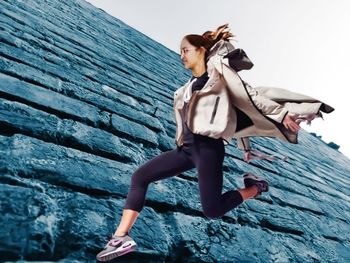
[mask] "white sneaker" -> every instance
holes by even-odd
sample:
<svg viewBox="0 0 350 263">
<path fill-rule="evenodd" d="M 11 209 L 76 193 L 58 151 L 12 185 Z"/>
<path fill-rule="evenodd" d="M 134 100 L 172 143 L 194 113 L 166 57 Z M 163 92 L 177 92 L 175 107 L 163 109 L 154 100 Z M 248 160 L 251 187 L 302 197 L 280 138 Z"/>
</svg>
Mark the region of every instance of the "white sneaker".
<svg viewBox="0 0 350 263">
<path fill-rule="evenodd" d="M 127 234 L 126 235 L 121 237 L 112 235 L 112 237 L 101 252 L 97 254 L 96 259 L 99 261 L 109 261 L 115 258 L 123 255 L 127 253 L 132 252 L 137 250 L 137 245 L 135 241 Z"/>
<path fill-rule="evenodd" d="M 268 192 L 269 188 L 268 182 L 263 178 L 250 173 L 247 173 L 243 175 L 244 183 L 245 187 L 247 188 L 252 186 L 255 185 L 258 187 L 258 192 L 256 196 L 253 197 L 255 198 L 261 195 L 262 192 Z"/>
</svg>

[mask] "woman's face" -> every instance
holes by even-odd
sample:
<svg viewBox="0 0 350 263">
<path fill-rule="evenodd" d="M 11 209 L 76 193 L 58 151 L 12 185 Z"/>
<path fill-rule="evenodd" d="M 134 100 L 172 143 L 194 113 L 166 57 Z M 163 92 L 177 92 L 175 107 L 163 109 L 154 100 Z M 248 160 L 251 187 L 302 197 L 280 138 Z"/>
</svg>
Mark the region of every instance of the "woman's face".
<svg viewBox="0 0 350 263">
<path fill-rule="evenodd" d="M 189 69 L 193 69 L 197 63 L 201 62 L 204 58 L 204 52 L 202 48 L 198 48 L 192 45 L 184 38 L 181 43 L 180 48 L 181 59 L 183 63 L 185 68 Z"/>
</svg>

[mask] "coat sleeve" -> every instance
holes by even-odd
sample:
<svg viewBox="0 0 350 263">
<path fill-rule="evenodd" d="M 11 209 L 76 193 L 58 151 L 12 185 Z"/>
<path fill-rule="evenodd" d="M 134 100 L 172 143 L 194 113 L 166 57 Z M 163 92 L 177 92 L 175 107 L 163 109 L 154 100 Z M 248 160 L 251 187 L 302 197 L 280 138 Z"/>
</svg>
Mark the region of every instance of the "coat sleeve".
<svg viewBox="0 0 350 263">
<path fill-rule="evenodd" d="M 261 112 L 266 116 L 279 123 L 282 123 L 285 117 L 288 113 L 288 110 L 282 105 L 260 94 L 258 89 L 251 87 L 248 83 L 244 82 L 244 84 L 254 103 Z"/>
<path fill-rule="evenodd" d="M 280 123 L 282 123 L 285 117 L 288 112 L 288 110 L 280 104 L 266 97 L 259 94 L 258 90 L 252 88 L 249 84 L 244 82 L 249 93 L 252 99 L 255 104 L 262 112 L 266 116 Z M 222 62 L 228 65 L 237 72 L 242 70 L 246 70 L 251 69 L 254 65 L 248 57 L 243 49 L 234 49 L 226 54 L 223 58 Z"/>
</svg>

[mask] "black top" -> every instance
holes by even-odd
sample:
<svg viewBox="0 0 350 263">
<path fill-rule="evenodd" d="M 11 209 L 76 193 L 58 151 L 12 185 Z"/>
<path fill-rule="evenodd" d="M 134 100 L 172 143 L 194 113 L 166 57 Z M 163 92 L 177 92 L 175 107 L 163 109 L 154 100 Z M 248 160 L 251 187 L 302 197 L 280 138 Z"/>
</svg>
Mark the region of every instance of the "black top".
<svg viewBox="0 0 350 263">
<path fill-rule="evenodd" d="M 196 90 L 201 90 L 204 86 L 208 80 L 209 78 L 208 73 L 206 72 L 203 74 L 194 81 L 192 85 L 192 92 L 194 92 Z M 193 76 L 192 76 L 190 81 L 191 81 L 196 78 Z"/>
<path fill-rule="evenodd" d="M 193 143 L 193 134 L 189 129 L 186 123 L 187 119 L 188 102 L 187 104 L 185 101 L 184 106 L 182 112 L 182 117 L 183 123 L 182 121 L 183 127 L 183 134 L 184 144 L 189 144 Z M 192 93 L 196 90 L 201 90 L 209 79 L 208 73 L 206 71 L 205 73 L 196 79 L 192 84 Z M 190 81 L 191 81 L 196 78 L 193 76 L 192 76 Z"/>
</svg>

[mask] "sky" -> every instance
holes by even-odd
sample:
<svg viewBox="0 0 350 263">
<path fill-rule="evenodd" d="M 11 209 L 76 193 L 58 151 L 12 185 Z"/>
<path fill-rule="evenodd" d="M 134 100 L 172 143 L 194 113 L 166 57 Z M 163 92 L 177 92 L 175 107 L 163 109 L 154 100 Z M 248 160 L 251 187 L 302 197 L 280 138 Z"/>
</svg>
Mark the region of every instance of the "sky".
<svg viewBox="0 0 350 263">
<path fill-rule="evenodd" d="M 283 88 L 313 97 L 334 107 L 335 111 L 330 114 L 324 114 L 324 119 L 315 119 L 309 127 L 304 122 L 300 125 L 307 131 L 316 133 L 327 143 L 332 141 L 340 146 L 340 151 L 350 158 L 350 141 L 349 132 L 345 127 L 349 127 L 348 107 L 350 100 L 350 17 L 347 13 L 350 9 L 350 1 L 346 0 L 234 0 L 179 0 L 175 1 L 153 0 L 144 1 L 140 0 L 87 0 L 92 4 L 101 9 L 177 53 L 183 36 L 190 34 L 201 34 L 208 30 L 214 30 L 220 25 L 228 23 L 232 33 L 236 36 L 233 45 L 244 50 L 255 65 L 251 70 L 240 72 L 241 77 L 253 86 L 267 86 Z"/>
</svg>

